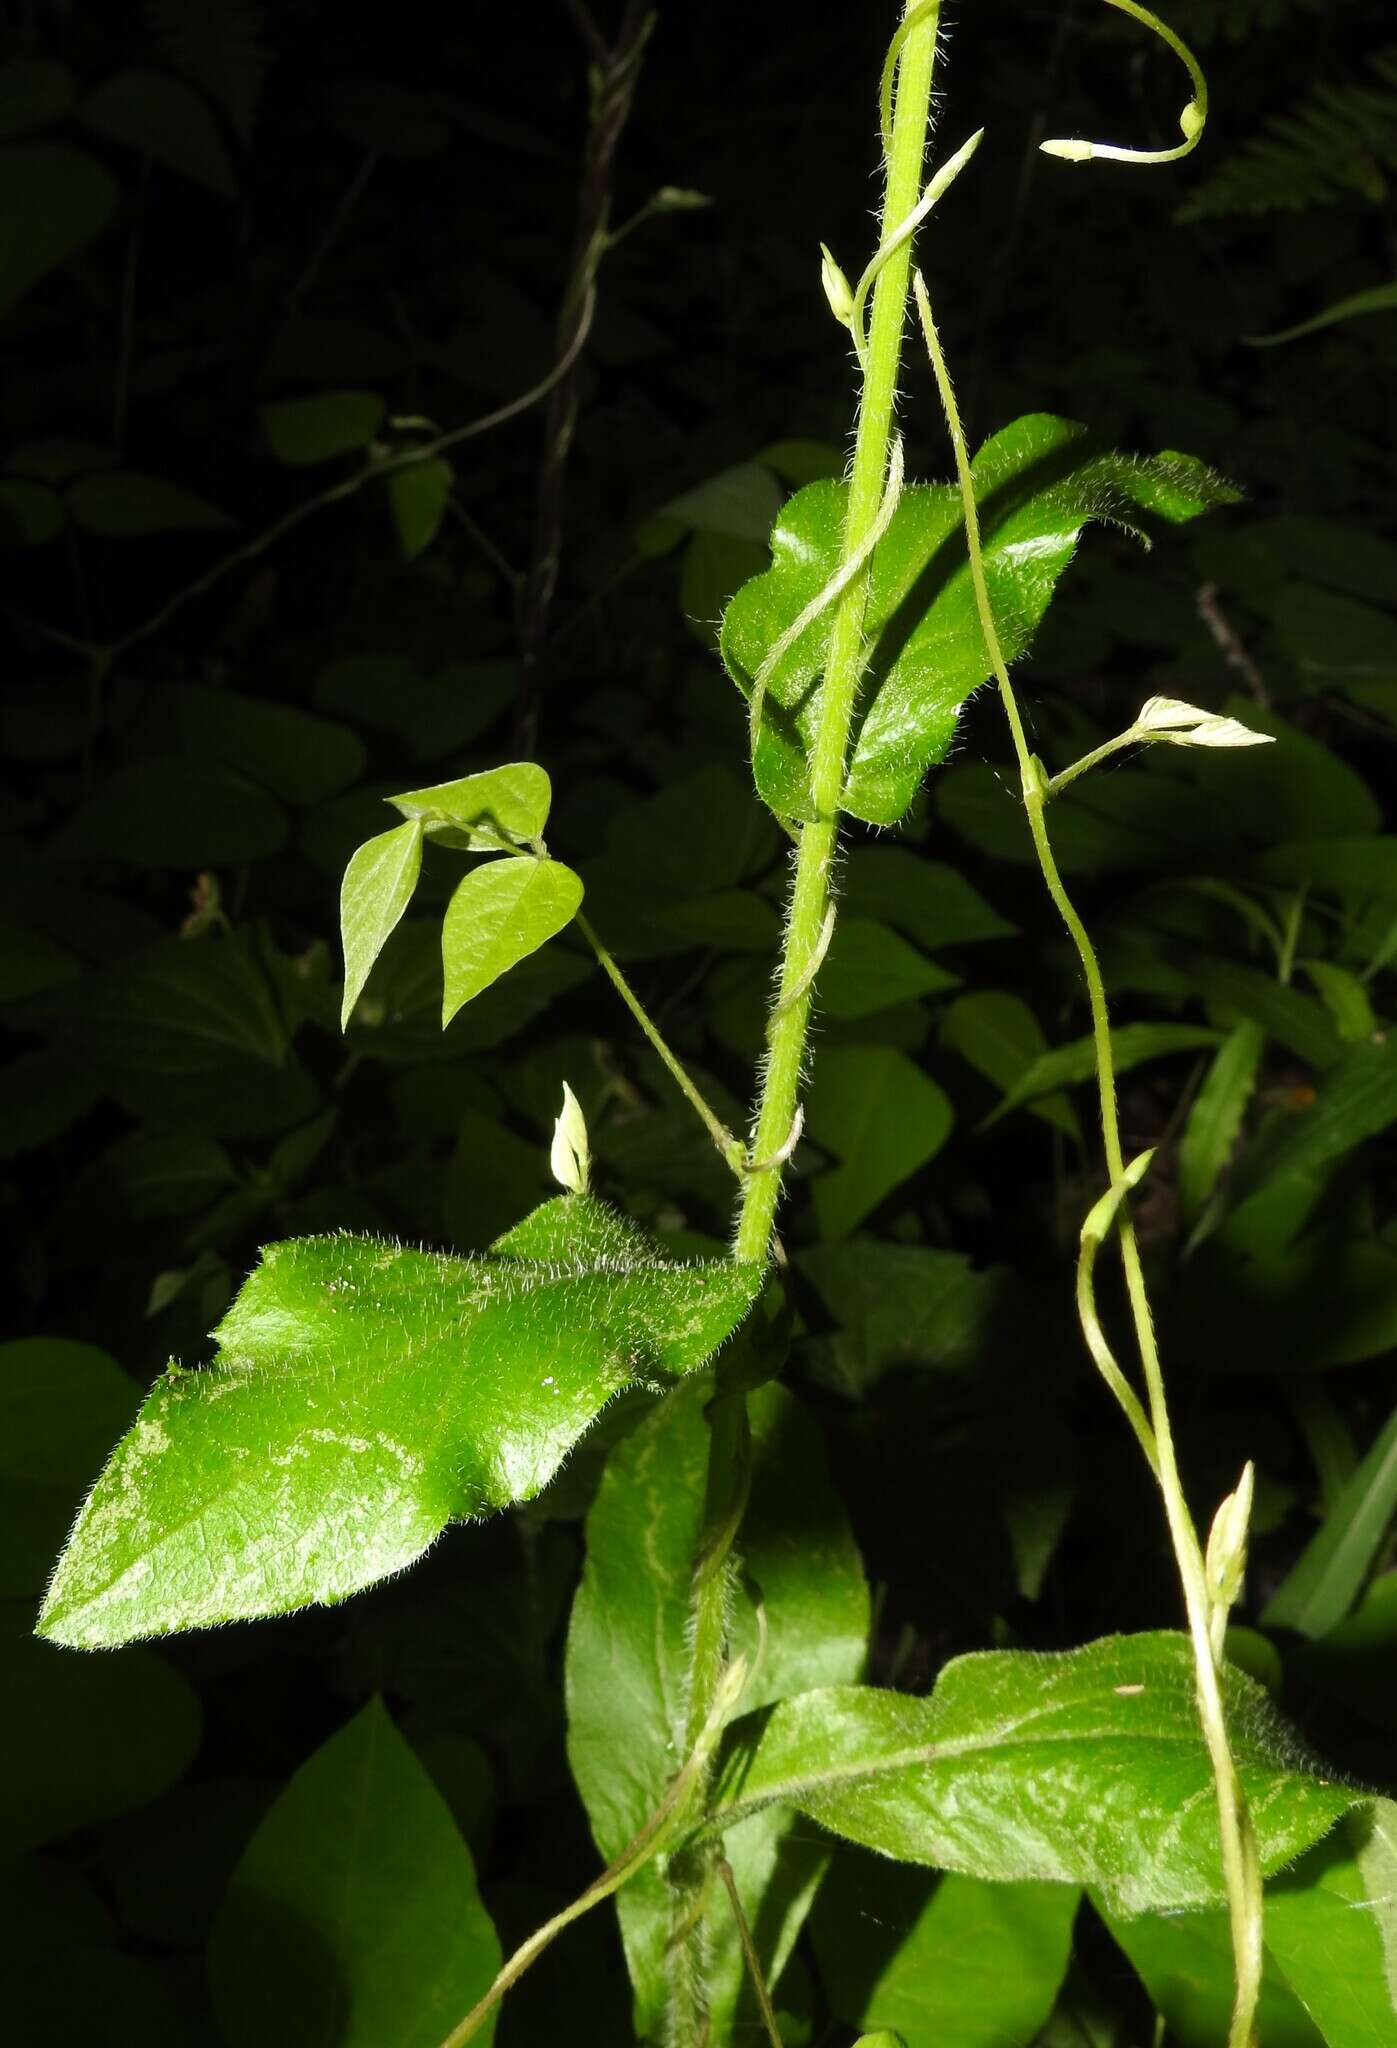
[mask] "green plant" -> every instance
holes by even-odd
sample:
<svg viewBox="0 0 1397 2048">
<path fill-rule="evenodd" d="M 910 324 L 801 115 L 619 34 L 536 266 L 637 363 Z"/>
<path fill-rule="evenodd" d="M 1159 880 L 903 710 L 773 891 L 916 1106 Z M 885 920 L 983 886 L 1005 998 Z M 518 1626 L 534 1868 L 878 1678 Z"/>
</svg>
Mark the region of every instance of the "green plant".
<svg viewBox="0 0 1397 2048">
<path fill-rule="evenodd" d="M 627 998 L 741 1189 L 733 1258 L 680 1263 L 589 1194 L 586 1126 L 567 1097 L 552 1153 L 567 1194 L 537 1210 L 480 1259 L 448 1259 L 363 1240 L 312 1237 L 271 1249 L 223 1322 L 216 1365 L 162 1381 L 87 1506 L 44 1610 L 50 1635 L 91 1645 L 339 1597 L 412 1561 L 446 1525 L 538 1494 L 601 1410 L 635 1388 L 662 1398 L 612 1453 L 589 1523 L 589 1560 L 574 1612 L 568 1671 L 573 1767 L 609 1869 L 507 1964 L 496 1991 L 578 1913 L 617 1893 L 643 2026 L 667 2022 L 683 2044 L 729 2026 L 749 1995 L 771 2034 L 779 2024 L 767 1996 L 816 1893 L 826 1852 L 793 1826 L 805 1814 L 853 1842 L 987 1884 L 1058 1886 L 1049 1922 L 1090 1882 L 1111 1924 L 1219 1901 L 1223 1861 L 1241 1961 L 1238 2039 L 1246 2038 L 1260 1963 L 1236 1770 L 1256 1815 L 1259 1865 L 1279 1868 L 1365 1801 L 1299 1756 L 1256 1685 L 1220 1661 L 1220 1623 L 1240 1578 L 1246 1507 L 1231 1507 L 1206 1566 L 1182 1503 L 1129 1227 L 1120 1231 L 1153 1412 L 1125 1406 L 1161 1477 L 1184 1577 L 1194 1646 L 1155 1633 L 1044 1659 L 1005 1649 L 953 1662 L 930 1701 L 859 1684 L 868 1613 L 857 1557 L 843 1533 L 790 1557 L 790 1494 L 818 1493 L 818 1461 L 774 1380 L 790 1333 L 781 1302 L 763 1294 L 782 1173 L 799 1139 L 810 1008 L 837 932 L 834 881 L 841 817 L 894 824 L 950 745 L 961 703 L 993 672 L 1013 706 L 1000 652 L 1025 647 L 1088 518 L 1187 520 L 1228 495 L 1199 463 L 1101 456 L 1067 423 L 1035 415 L 993 437 L 970 470 L 925 293 L 922 311 L 956 445 L 958 486 L 905 488 L 891 428 L 938 10 L 910 11 L 885 72 L 888 180 L 882 243 L 858 289 L 832 295 L 854 328 L 866 375 L 850 483 L 811 483 L 781 513 L 769 572 L 736 596 L 723 622 L 723 653 L 748 701 L 756 787 L 797 843 L 785 943 L 752 1142 L 741 1145 L 630 990 Z M 345 1019 L 409 903 L 425 849 L 481 857 L 454 890 L 442 924 L 446 1021 L 576 916 L 583 884 L 546 846 L 551 786 L 526 762 L 396 796 L 404 822 L 359 850 L 344 877 Z M 1082 1301 L 1095 1355 L 1124 1387 L 1094 1313 L 1091 1263 L 1130 1181 L 1114 1120 L 1111 1036 L 1094 955 L 1064 897 L 1042 818 L 1048 796 L 1077 778 L 1040 772 L 1016 728 L 1024 801 L 1037 853 L 1088 968 L 1111 1185 L 1083 1232 Z M 450 2039 L 489 2019 L 494 1942 L 459 1862 L 451 1878 L 472 1940 L 451 1991 L 481 2001 Z M 1155 698 L 1116 744 L 1236 738 L 1203 714 Z M 1372 1901 L 1377 1823 L 1350 1860 Z M 938 1110 L 924 1095 L 902 1117 L 914 1146 Z M 387 1744 L 371 1712 L 345 1769 Z M 618 1742 L 617 1672 L 637 1681 Z M 1288 989 L 1298 944 L 1281 932 L 1279 985 Z M 1224 1801 L 1226 1858 L 1219 1860 L 1211 1801 Z M 1193 1685 L 1205 1692 L 1206 1748 L 1194 1725 Z M 1235 1107 L 1245 1056 L 1223 1074 Z"/>
</svg>

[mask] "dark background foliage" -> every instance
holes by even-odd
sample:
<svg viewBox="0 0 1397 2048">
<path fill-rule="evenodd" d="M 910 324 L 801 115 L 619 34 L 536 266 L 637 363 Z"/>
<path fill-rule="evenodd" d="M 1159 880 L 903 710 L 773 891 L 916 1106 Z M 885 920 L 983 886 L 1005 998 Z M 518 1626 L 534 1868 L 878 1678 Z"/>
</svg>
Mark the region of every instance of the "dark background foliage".
<svg viewBox="0 0 1397 2048">
<path fill-rule="evenodd" d="M 454 1535 L 410 1578 L 338 1610 L 171 1643 L 161 1654 L 197 1694 L 203 1733 L 184 1773 L 107 1768 L 99 1662 L 22 1647 L 57 1542 L 141 1386 L 171 1357 L 207 1356 L 207 1333 L 268 1238 L 339 1226 L 479 1249 L 547 1190 L 547 1138 L 566 1077 L 593 1128 L 601 1190 L 686 1248 L 725 1234 L 730 1184 L 578 943 L 561 940 L 440 1035 L 429 918 L 391 946 L 342 1040 L 336 891 L 346 857 L 390 821 L 382 794 L 515 753 L 519 592 L 533 546 L 538 410 L 462 443 L 435 502 L 350 488 L 172 608 L 226 556 L 371 460 L 491 412 L 543 375 L 554 358 L 587 115 L 586 56 L 566 8 L 345 10 L 236 0 L 2 7 L 9 67 L 0 71 L 4 610 L 0 1142 L 12 1331 L 6 1592 L 16 1641 L 9 1767 L 24 1778 L 8 1925 L 27 1970 L 24 2040 L 214 2039 L 202 1955 L 244 1841 L 288 1775 L 381 1690 L 474 1842 L 506 1944 L 595 1868 L 564 1766 L 559 1646 L 603 1448 L 593 1442 L 533 1507 Z M 1246 501 L 1160 543 L 1089 536 L 1021 680 L 1036 744 L 1055 766 L 1125 725 L 1152 690 L 1274 721 L 1280 743 L 1257 757 L 1130 764 L 1060 808 L 1062 849 L 1104 948 L 1120 1021 L 1233 1029 L 1250 1018 L 1264 1041 L 1233 1180 L 1355 1049 L 1384 1044 L 1397 867 L 1384 818 L 1397 720 L 1391 473 L 1396 316 L 1391 311 L 1268 349 L 1247 344 L 1388 279 L 1397 94 L 1384 1 L 1178 0 L 1170 16 L 1209 62 L 1215 118 L 1202 153 L 1170 172 L 1054 163 L 1035 153 L 1045 134 L 1169 143 L 1178 72 L 1123 20 L 1077 0 L 955 19 L 940 111 L 942 150 L 987 125 L 982 152 L 937 216 L 925 261 L 973 440 L 1026 410 L 1085 420 L 1120 447 L 1203 456 L 1241 484 Z M 1069 1313 L 1077 1222 L 1101 1182 L 1089 1088 L 983 1122 L 1035 1052 L 1085 1028 L 1077 979 L 1025 856 L 996 706 L 972 709 L 904 834 L 863 836 L 848 866 L 849 906 L 881 934 L 832 965 L 818 1045 L 809 1131 L 783 1217 L 801 1331 L 790 1373 L 822 1423 L 877 1595 L 873 1676 L 921 1689 L 949 1654 L 993 1643 L 1068 1645 L 1114 1629 L 1174 1624 L 1179 1614 L 1162 1520 L 1084 1357 Z M 640 225 L 607 257 L 579 387 L 558 593 L 541 671 L 538 754 L 555 785 L 550 844 L 587 879 L 591 915 L 667 1028 L 737 1120 L 759 1047 L 783 868 L 778 838 L 749 796 L 741 703 L 713 656 L 713 626 L 730 592 L 766 560 L 764 533 L 790 485 L 844 458 L 852 379 L 818 278 L 819 241 L 855 275 L 872 243 L 874 92 L 891 9 L 661 8 L 616 163 L 613 220 L 668 184 L 709 197 Z M 1256 1624 L 1384 1426 L 1397 1340 L 1391 1132 L 1347 1130 L 1298 1195 L 1293 1180 L 1230 1215 L 1194 1255 L 1174 1186 L 1179 1139 L 1212 1055 L 1161 1041 L 1123 1082 L 1129 1142 L 1161 1148 L 1141 1222 L 1158 1285 L 1189 1485 L 1200 1504 L 1257 1458 Z M 1249 1653 L 1308 1736 L 1355 1774 L 1390 1776 L 1396 1613 L 1385 1482 L 1368 1490 L 1358 1571 L 1330 1590 L 1322 1627 L 1253 1635 Z M 501 2041 L 627 2037 L 613 1938 L 599 1926 L 531 1980 L 501 2025 Z M 1063 2010 L 1091 2007 L 1108 2041 L 1149 2039 L 1147 2010 L 1122 1958 L 1085 1926 Z M 315 463 L 279 460 L 275 411 L 287 400 L 357 391 L 383 403 Z M 955 1122 L 913 1172 L 880 1153 L 925 1069 Z M 903 403 L 910 474 L 949 470 L 929 375 L 911 359 Z M 1234 168 L 1266 124 L 1333 88 L 1327 154 L 1317 125 L 1283 137 L 1279 156 Z M 861 1167 L 820 1135 L 837 1126 L 818 1060 L 840 1047 L 844 1112 L 869 1133 Z M 1280 977 L 1246 902 L 1292 920 L 1294 959 L 1321 963 Z M 840 2039 L 809 1957 L 788 1992 L 816 2039 Z M 883 1247 L 854 1267 L 816 1248 L 822 1178 L 835 1235 Z M 133 1726 L 174 1708 L 133 1680 Z M 445 900 L 449 867 L 428 868 L 427 907 Z"/>
</svg>

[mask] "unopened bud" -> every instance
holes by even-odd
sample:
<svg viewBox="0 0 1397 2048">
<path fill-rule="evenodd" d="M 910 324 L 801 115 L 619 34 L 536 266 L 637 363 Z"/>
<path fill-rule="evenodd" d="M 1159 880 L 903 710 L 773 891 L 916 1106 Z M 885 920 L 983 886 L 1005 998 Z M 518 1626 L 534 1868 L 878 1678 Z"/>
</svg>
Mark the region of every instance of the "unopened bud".
<svg viewBox="0 0 1397 2048">
<path fill-rule="evenodd" d="M 1153 697 L 1143 706 L 1133 729 L 1143 737 L 1179 745 L 1224 748 L 1273 743 L 1273 736 L 1253 730 L 1236 719 L 1209 712 L 1181 701 L 1163 697 Z"/>
<path fill-rule="evenodd" d="M 1233 1606 L 1241 1594 L 1246 1570 L 1249 1525 L 1254 1493 L 1254 1465 L 1249 1461 L 1245 1467 L 1235 1491 L 1227 1496 L 1216 1513 L 1208 1539 L 1205 1566 L 1209 1591 L 1215 1606 L 1225 1611 Z"/>
<path fill-rule="evenodd" d="M 550 1153 L 550 1169 L 556 1180 L 572 1194 L 586 1194 L 589 1185 L 590 1153 L 588 1134 L 581 1107 L 566 1081 L 563 1087 L 563 1107 L 556 1121 Z"/>
<path fill-rule="evenodd" d="M 821 281 L 834 318 L 842 325 L 849 326 L 853 311 L 853 294 L 847 279 L 826 245 L 821 243 Z"/>
</svg>

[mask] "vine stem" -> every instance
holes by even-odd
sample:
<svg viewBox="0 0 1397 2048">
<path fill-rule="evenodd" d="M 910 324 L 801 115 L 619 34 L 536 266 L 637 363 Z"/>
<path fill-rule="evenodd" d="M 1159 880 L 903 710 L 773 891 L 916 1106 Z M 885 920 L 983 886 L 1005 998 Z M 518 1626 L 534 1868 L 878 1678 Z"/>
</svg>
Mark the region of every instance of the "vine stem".
<svg viewBox="0 0 1397 2048">
<path fill-rule="evenodd" d="M 1211 1641 L 1212 1606 L 1201 1548 L 1182 1487 L 1142 1262 L 1128 1206 L 1120 1201 L 1117 1234 L 1130 1308 L 1145 1378 L 1158 1481 L 1181 1582 L 1193 1654 L 1200 1720 L 1215 1782 L 1237 1988 L 1227 2048 L 1252 2048 L 1262 1966 L 1263 1900 L 1256 1844 L 1229 1741 L 1218 1662 Z M 959 412 L 925 284 L 918 273 L 913 281 L 923 332 L 951 440 L 963 506 L 970 574 L 984 639 L 1012 737 L 1030 831 L 1044 883 L 1075 947 L 1087 989 L 1094 1035 L 1102 1133 L 1110 1185 L 1129 1184 L 1121 1140 L 1108 1004 L 1095 948 L 1065 888 L 1050 843 L 1044 815 L 1048 785 L 1042 766 L 1028 748 L 1024 725 L 1000 647 L 985 574 L 973 477 Z"/>
<path fill-rule="evenodd" d="M 716 1148 L 742 1184 L 745 1179 L 745 1157 L 741 1141 L 723 1124 L 666 1041 L 614 959 L 585 915 L 580 911 L 575 914 L 575 922 L 595 954 L 598 961 L 659 1058 L 705 1127 Z"/>
<path fill-rule="evenodd" d="M 749 1154 L 764 1169 L 747 1175 L 735 1230 L 734 1256 L 763 1264 L 770 1257 L 782 1172 L 797 1117 L 816 970 L 829 941 L 833 874 L 850 733 L 865 662 L 863 631 L 868 571 L 866 558 L 840 590 L 815 720 L 809 815 L 798 827 L 783 952 L 768 1028 L 767 1052 Z M 896 112 L 885 145 L 886 178 L 878 247 L 887 253 L 874 285 L 867 345 L 861 360 L 863 382 L 840 557 L 841 571 L 864 549 L 886 495 L 911 258 L 911 236 L 894 244 L 894 235 L 918 203 L 927 140 L 939 13 L 935 0 L 907 0 L 893 52 L 897 67 Z M 670 1868 L 670 2038 L 675 2048 L 703 2048 L 708 2032 L 703 1993 L 703 1909 L 714 1866 L 713 1856 L 690 1857 Z M 720 1556 L 708 1540 L 694 1574 L 687 1727 L 702 1726 L 723 1670 L 730 1574 L 727 1549 Z M 709 1507 L 738 1493 L 732 1468 L 745 1430 L 722 1422 L 726 1396 L 712 1419 L 708 1484 Z M 703 1784 L 691 1795 L 696 1804 L 707 1792 Z"/>
</svg>

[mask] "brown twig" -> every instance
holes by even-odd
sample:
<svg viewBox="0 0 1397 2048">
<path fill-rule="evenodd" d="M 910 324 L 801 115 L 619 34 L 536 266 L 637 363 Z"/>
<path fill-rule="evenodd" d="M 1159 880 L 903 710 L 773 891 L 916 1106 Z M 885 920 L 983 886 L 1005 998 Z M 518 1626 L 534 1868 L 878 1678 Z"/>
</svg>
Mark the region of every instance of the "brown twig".
<svg viewBox="0 0 1397 2048">
<path fill-rule="evenodd" d="M 1241 674 L 1255 700 L 1264 707 L 1269 708 L 1269 698 L 1263 676 L 1222 609 L 1217 584 L 1209 579 L 1198 587 L 1195 598 L 1196 609 L 1228 664 Z"/>
<path fill-rule="evenodd" d="M 533 560 L 520 607 L 519 627 L 523 673 L 516 727 L 520 753 L 533 753 L 541 713 L 543 649 L 558 579 L 567 465 L 577 420 L 577 369 L 593 311 L 596 272 L 608 244 L 614 157 L 631 110 L 643 52 L 655 21 L 642 0 L 628 0 L 614 43 L 607 45 L 583 0 L 567 0 L 590 54 L 590 116 L 575 223 L 570 271 L 558 318 L 558 354 L 570 358 L 571 368 L 554 386 L 548 404 L 536 500 Z"/>
</svg>

